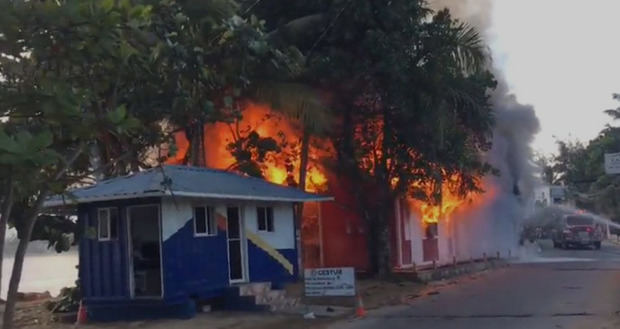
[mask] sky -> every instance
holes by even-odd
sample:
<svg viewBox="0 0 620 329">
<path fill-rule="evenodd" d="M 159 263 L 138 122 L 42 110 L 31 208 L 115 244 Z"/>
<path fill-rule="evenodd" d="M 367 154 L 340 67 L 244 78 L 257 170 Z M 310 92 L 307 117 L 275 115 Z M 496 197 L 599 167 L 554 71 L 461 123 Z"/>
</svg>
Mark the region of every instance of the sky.
<svg viewBox="0 0 620 329">
<path fill-rule="evenodd" d="M 536 137 L 533 147 L 537 152 L 550 153 L 557 151 L 555 139 L 589 141 L 612 120 L 602 112 L 606 109 L 618 107 L 620 103 L 612 99 L 612 93 L 620 93 L 620 4 L 620 0 L 493 0 L 492 23 L 488 37 L 493 55 L 494 65 L 504 72 L 511 92 L 515 94 L 519 102 L 533 105 L 541 124 L 541 130 Z"/>
</svg>

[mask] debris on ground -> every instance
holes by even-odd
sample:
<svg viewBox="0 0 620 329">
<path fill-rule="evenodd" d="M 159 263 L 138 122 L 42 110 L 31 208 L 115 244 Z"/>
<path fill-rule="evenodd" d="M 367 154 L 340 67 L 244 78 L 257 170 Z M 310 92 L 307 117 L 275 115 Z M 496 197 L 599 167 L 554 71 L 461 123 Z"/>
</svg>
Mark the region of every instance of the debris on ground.
<svg viewBox="0 0 620 329">
<path fill-rule="evenodd" d="M 50 299 L 52 297 L 49 291 L 46 291 L 42 293 L 32 292 L 18 292 L 17 295 L 17 301 L 24 302 L 30 302 Z"/>
<path fill-rule="evenodd" d="M 303 318 L 306 319 L 316 319 L 316 317 L 314 313 L 315 312 L 311 312 L 304 314 Z"/>
<path fill-rule="evenodd" d="M 25 302 L 18 302 L 16 306 L 15 316 L 14 319 L 15 327 L 20 328 L 37 327 L 35 328 L 48 327 L 54 324 L 55 322 L 51 312 L 46 308 L 46 304 L 51 298 L 46 299 L 48 300 L 42 299 Z"/>
</svg>

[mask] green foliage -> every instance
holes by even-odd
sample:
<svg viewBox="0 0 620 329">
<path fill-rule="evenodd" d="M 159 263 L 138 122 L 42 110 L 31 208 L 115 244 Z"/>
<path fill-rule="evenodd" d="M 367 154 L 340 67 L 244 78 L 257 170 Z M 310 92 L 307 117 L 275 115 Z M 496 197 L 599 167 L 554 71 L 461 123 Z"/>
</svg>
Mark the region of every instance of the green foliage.
<svg viewBox="0 0 620 329">
<path fill-rule="evenodd" d="M 158 62 L 159 77 L 157 81 L 168 96 L 168 109 L 165 114 L 172 125 L 185 131 L 192 146 L 188 152 L 186 162 L 193 164 L 201 164 L 204 156 L 200 147 L 202 139 L 202 131 L 204 124 L 219 121 L 232 122 L 240 115 L 242 102 L 253 88 L 252 84 L 259 77 L 264 78 L 287 75 L 293 61 L 288 49 L 281 50 L 271 47 L 264 32 L 264 22 L 251 15 L 243 17 L 238 5 L 231 1 L 216 0 L 202 2 L 184 1 L 159 9 L 170 13 L 153 22 L 162 40 L 155 45 L 154 57 Z"/>
<path fill-rule="evenodd" d="M 340 150 L 343 162 L 364 170 L 360 175 L 372 185 L 387 188 L 397 178 L 396 194 L 410 191 L 413 196 L 438 201 L 438 197 L 421 194 L 410 189 L 414 182 L 438 182 L 456 172 L 464 175 L 459 190 L 464 193 L 476 188 L 476 178 L 490 171 L 490 167 L 480 161 L 480 152 L 488 149 L 493 122 L 488 93 L 495 85 L 492 75 L 483 69 L 487 55 L 483 44 L 476 32 L 469 27 L 451 18 L 448 11 L 431 13 L 422 1 L 398 1 L 387 3 L 364 1 L 339 9 L 344 11 L 325 38 L 324 45 L 314 50 L 314 56 L 310 60 L 318 71 L 331 77 L 330 86 L 343 86 L 333 92 L 339 95 L 340 111 L 350 123 L 336 138 L 341 141 L 338 145 L 350 148 Z"/>
<path fill-rule="evenodd" d="M 144 167 L 149 148 L 169 139 L 171 130 L 185 130 L 191 145 L 186 162 L 196 165 L 204 162 L 203 140 L 205 123 L 217 122 L 238 123 L 244 101 L 251 98 L 267 101 L 298 125 L 304 136 L 300 153 L 305 154 L 311 137 L 329 138 L 336 147 L 338 171 L 361 186 L 355 190 L 368 216 L 372 241 L 379 241 L 384 232 L 394 197 L 405 195 L 440 203 L 441 181 L 456 172 L 461 175 L 455 188 L 460 194 L 478 190 L 478 178 L 492 170 L 479 156 L 488 148 L 493 119 L 487 96 L 495 84 L 492 74 L 485 70 L 488 53 L 476 30 L 452 18 L 448 11 L 432 12 L 422 0 L 298 1 L 282 4 L 249 0 L 172 1 L 168 0 L 108 0 L 22 1 L 0 2 L 0 118 L 0 165 L 0 182 L 15 180 L 19 199 L 25 202 L 23 219 L 42 193 L 62 192 L 100 169 L 108 177 Z M 271 155 L 283 155 L 290 175 L 293 167 L 282 141 L 251 131 L 239 132 L 228 148 L 237 161 L 234 169 L 258 176 Z M 51 215 L 34 228 L 35 237 L 47 236 L 57 249 L 65 248 L 63 230 L 66 223 Z M 431 193 L 415 188 L 417 182 L 436 187 Z M 91 159 L 99 157 L 102 162 L 100 168 L 94 168 Z"/>
<path fill-rule="evenodd" d="M 183 22 L 183 18 L 174 2 L 162 1 L 149 5 L 127 1 L 94 1 L 69 0 L 65 1 L 0 1 L 0 152 L 0 182 L 9 185 L 7 191 L 14 191 L 19 204 L 10 215 L 11 224 L 16 227 L 21 240 L 44 239 L 58 251 L 67 250 L 70 240 L 66 233 L 73 231 L 75 224 L 64 217 L 40 215 L 43 200 L 50 194 L 61 193 L 97 172 L 113 175 L 137 169 L 150 147 L 167 138 L 161 127 L 162 122 L 169 117 L 171 88 L 162 83 L 168 76 L 165 63 L 176 62 L 176 52 L 160 52 L 160 45 L 178 49 L 178 43 L 174 41 L 178 24 L 166 25 L 161 22 Z M 3 325 L 9 329 L 18 279 L 13 277 Z M 23 260 L 26 244 L 20 243 L 15 261 Z M 91 151 L 103 160 L 101 165 L 91 165 Z M 0 201 L 6 201 L 8 193 L 0 196 Z"/>
<path fill-rule="evenodd" d="M 616 175 L 606 175 L 604 168 L 604 154 L 620 152 L 620 127 L 607 126 L 598 136 L 585 145 L 581 143 L 558 141 L 558 152 L 553 159 L 552 173 L 557 177 L 556 183 L 560 183 L 568 187 L 578 206 L 608 216 L 614 220 L 620 222 L 620 183 L 620 177 Z M 615 120 L 619 119 L 618 108 L 604 111 Z M 613 99 L 619 99 L 616 93 Z"/>
<path fill-rule="evenodd" d="M 29 131 L 25 130 L 19 130 L 13 135 L 9 135 L 0 129 L 0 165 L 9 166 L 26 165 L 30 167 L 46 166 L 58 159 L 58 154 L 49 148 L 53 141 L 51 132 L 47 130 L 33 134 Z"/>
<path fill-rule="evenodd" d="M 477 31 L 466 24 L 453 19 L 447 10 L 433 13 L 423 1 L 329 1 L 295 2 L 286 7 L 263 2 L 257 3 L 241 1 L 242 7 L 251 7 L 253 13 L 265 18 L 271 41 L 277 44 L 294 45 L 304 54 L 304 64 L 290 82 L 261 84 L 258 95 L 294 118 L 313 118 L 305 121 L 322 129 L 332 127 L 333 117 L 342 123 L 330 134 L 338 148 L 341 169 L 354 176 L 354 180 L 388 187 L 396 178 L 399 183 L 393 194 L 410 192 L 412 196 L 438 202 L 440 198 L 410 189 L 414 182 L 436 182 L 456 172 L 463 174 L 458 191 L 464 193 L 478 189 L 477 178 L 491 171 L 490 166 L 481 162 L 479 153 L 488 149 L 493 119 L 488 101 L 490 89 L 496 87 L 492 74 L 484 69 L 489 54 Z M 329 100 L 325 107 L 320 98 Z"/>
<path fill-rule="evenodd" d="M 540 170 L 541 179 L 545 184 L 552 185 L 557 184 L 559 179 L 556 172 L 554 171 L 553 158 L 539 154 L 535 155 L 535 162 Z"/>
<path fill-rule="evenodd" d="M 553 170 L 558 176 L 557 182 L 568 186 L 572 186 L 576 191 L 585 192 L 588 185 L 595 177 L 591 172 L 593 168 L 588 168 L 589 164 L 594 164 L 588 158 L 588 152 L 586 146 L 579 142 L 559 141 L 558 143 L 558 153 L 554 158 Z M 602 157 L 600 166 L 602 166 Z"/>
<path fill-rule="evenodd" d="M 485 69 L 488 53 L 478 33 L 468 25 L 453 19 L 448 11 L 432 12 L 424 1 L 295 1 L 286 7 L 267 2 L 240 1 L 242 8 L 250 8 L 251 12 L 265 19 L 270 41 L 279 46 L 294 45 L 303 54 L 304 62 L 287 81 L 260 88 L 258 93 L 277 108 L 284 104 L 285 112 L 303 118 L 323 118 L 321 112 L 326 112 L 327 124 L 315 124 L 319 128 L 328 127 L 328 135 L 334 143 L 338 159 L 337 168 L 342 174 L 363 187 L 355 190 L 368 220 L 372 262 L 378 259 L 377 252 L 384 252 L 387 245 L 385 230 L 394 198 L 407 194 L 431 202 L 441 202 L 441 181 L 457 172 L 460 176 L 453 191 L 464 194 L 473 191 L 480 191 L 479 178 L 493 170 L 489 165 L 481 161 L 481 153 L 489 149 L 493 121 L 488 92 L 496 86 L 492 74 Z M 415 186 L 435 186 L 431 193 Z M 307 103 L 318 110 L 301 110 Z M 328 100 L 324 107 L 317 99 Z M 299 120 L 302 124 L 313 120 Z M 309 97 L 311 93 L 322 97 Z M 284 90 L 296 90 L 287 94 Z"/>
</svg>

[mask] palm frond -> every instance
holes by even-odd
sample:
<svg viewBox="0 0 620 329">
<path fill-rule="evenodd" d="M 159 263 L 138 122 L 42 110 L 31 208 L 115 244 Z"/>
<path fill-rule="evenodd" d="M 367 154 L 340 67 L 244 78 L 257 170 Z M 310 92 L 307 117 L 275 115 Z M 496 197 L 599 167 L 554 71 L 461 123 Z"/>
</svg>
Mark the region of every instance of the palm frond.
<svg viewBox="0 0 620 329">
<path fill-rule="evenodd" d="M 460 23 L 457 28 L 456 43 L 456 47 L 453 55 L 462 69 L 466 72 L 473 72 L 483 67 L 486 63 L 488 56 L 488 52 L 478 31 L 473 27 L 465 23 Z"/>
<path fill-rule="evenodd" d="M 259 100 L 268 103 L 276 110 L 295 120 L 313 135 L 323 135 L 329 130 L 332 120 L 331 113 L 322 101 L 318 92 L 314 89 L 304 84 L 289 82 L 263 82 L 257 89 L 257 96 Z"/>
</svg>

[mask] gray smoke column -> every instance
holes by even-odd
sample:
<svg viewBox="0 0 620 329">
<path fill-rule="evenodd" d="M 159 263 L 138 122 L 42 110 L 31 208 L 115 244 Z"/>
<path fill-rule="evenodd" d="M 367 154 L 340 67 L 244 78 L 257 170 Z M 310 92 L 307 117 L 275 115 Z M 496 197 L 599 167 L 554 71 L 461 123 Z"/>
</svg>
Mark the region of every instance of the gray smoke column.
<svg viewBox="0 0 620 329">
<path fill-rule="evenodd" d="M 493 254 L 498 251 L 505 255 L 509 249 L 514 252 L 517 248 L 520 225 L 528 214 L 533 196 L 533 188 L 537 185 L 536 168 L 533 163 L 533 153 L 531 144 L 540 126 L 533 107 L 519 103 L 514 96 L 509 94 L 505 78 L 499 67 L 491 67 L 498 81 L 498 87 L 492 95 L 492 100 L 496 121 L 492 142 L 492 148 L 486 155 L 487 161 L 500 171 L 500 176 L 485 178 L 489 198 L 481 207 L 455 214 L 452 219 L 454 224 L 454 237 L 456 248 L 456 254 L 460 257 L 478 256 L 484 252 Z M 490 31 L 492 24 L 492 0 L 434 0 L 429 2 L 434 9 L 449 8 L 453 16 L 477 28 L 488 44 L 493 40 Z"/>
</svg>

